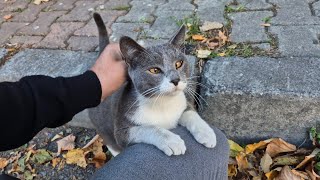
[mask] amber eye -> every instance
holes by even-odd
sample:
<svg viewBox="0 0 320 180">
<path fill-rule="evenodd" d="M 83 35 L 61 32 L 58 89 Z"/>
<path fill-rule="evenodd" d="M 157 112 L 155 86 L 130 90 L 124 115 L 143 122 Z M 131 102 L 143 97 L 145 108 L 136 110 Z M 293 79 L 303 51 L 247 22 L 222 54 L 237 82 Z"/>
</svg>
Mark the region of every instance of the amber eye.
<svg viewBox="0 0 320 180">
<path fill-rule="evenodd" d="M 153 68 L 149 69 L 149 72 L 153 74 L 157 74 L 161 72 L 162 71 L 158 68 Z"/>
<path fill-rule="evenodd" d="M 175 64 L 176 69 L 178 69 L 183 65 L 183 61 L 181 59 L 179 62 L 178 60 Z"/>
</svg>

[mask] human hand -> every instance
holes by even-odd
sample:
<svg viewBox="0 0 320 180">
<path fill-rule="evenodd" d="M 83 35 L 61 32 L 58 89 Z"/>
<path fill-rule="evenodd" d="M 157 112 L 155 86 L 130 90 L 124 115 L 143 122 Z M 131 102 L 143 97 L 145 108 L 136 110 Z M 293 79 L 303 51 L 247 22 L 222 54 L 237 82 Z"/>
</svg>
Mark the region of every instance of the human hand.
<svg viewBox="0 0 320 180">
<path fill-rule="evenodd" d="M 121 87 L 121 86 L 126 80 L 127 74 L 126 65 L 122 58 L 119 45 L 118 43 L 113 43 L 115 44 L 109 44 L 103 51 L 91 69 L 94 73 L 95 72 L 100 82 L 102 90 L 102 96 L 101 98 L 102 100 L 109 96 L 114 92 Z"/>
</svg>

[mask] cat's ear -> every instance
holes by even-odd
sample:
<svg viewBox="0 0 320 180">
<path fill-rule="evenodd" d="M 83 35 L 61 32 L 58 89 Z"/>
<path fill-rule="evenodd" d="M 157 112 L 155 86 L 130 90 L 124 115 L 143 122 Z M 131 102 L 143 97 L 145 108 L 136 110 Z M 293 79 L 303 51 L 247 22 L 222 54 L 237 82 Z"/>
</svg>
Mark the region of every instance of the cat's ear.
<svg viewBox="0 0 320 180">
<path fill-rule="evenodd" d="M 173 45 L 178 48 L 182 47 L 180 46 L 183 45 L 185 39 L 186 29 L 185 25 L 182 25 L 172 38 L 169 41 L 169 43 Z"/>
<path fill-rule="evenodd" d="M 127 36 L 122 36 L 124 37 L 121 37 L 119 42 L 120 46 L 120 50 L 125 60 L 129 65 L 130 63 L 129 61 L 134 57 L 145 51 L 146 50 L 135 41 L 131 38 Z"/>
</svg>

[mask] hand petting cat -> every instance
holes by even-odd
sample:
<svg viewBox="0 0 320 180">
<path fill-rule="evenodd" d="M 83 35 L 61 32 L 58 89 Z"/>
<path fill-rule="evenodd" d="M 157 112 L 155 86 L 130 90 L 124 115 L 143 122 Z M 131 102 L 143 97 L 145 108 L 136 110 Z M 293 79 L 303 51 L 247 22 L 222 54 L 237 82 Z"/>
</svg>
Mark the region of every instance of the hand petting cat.
<svg viewBox="0 0 320 180">
<path fill-rule="evenodd" d="M 102 93 L 101 98 L 101 100 L 103 100 L 108 96 L 109 96 L 115 91 L 120 88 L 122 84 L 126 81 L 127 74 L 126 65 L 122 58 L 120 51 L 119 44 L 117 43 L 113 43 L 115 44 L 110 44 L 104 49 L 91 69 L 94 73 L 95 72 L 101 84 Z"/>
</svg>

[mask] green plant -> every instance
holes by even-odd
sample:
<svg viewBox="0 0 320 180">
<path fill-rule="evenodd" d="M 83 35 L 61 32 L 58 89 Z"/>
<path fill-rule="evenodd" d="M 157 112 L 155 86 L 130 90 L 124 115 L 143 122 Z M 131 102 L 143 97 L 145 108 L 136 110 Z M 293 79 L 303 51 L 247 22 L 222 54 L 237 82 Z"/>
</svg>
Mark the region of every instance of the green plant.
<svg viewBox="0 0 320 180">
<path fill-rule="evenodd" d="M 176 23 L 178 26 L 182 26 L 183 24 L 187 26 L 188 28 L 188 33 L 189 35 L 198 34 L 200 33 L 200 28 L 199 30 L 200 25 L 200 21 L 199 17 L 193 14 L 194 15 L 192 15 L 188 17 L 186 17 L 182 19 L 181 20 L 176 18 L 177 17 L 171 17 Z"/>
<path fill-rule="evenodd" d="M 244 45 L 244 46 L 241 53 L 243 55 L 241 56 L 248 57 L 249 57 L 253 55 L 254 54 L 253 51 L 252 47 L 249 45 Z"/>
<path fill-rule="evenodd" d="M 125 11 L 126 11 L 130 10 L 130 6 L 118 6 L 113 8 L 112 9 L 112 10 Z"/>
<path fill-rule="evenodd" d="M 266 23 L 270 23 L 271 21 L 271 17 L 266 17 L 261 20 Z"/>
<path fill-rule="evenodd" d="M 242 12 L 246 10 L 244 6 L 240 4 L 241 5 L 236 6 L 238 7 L 233 7 L 229 5 L 228 4 L 225 8 L 225 12 L 229 13 L 236 12 Z"/>
</svg>

